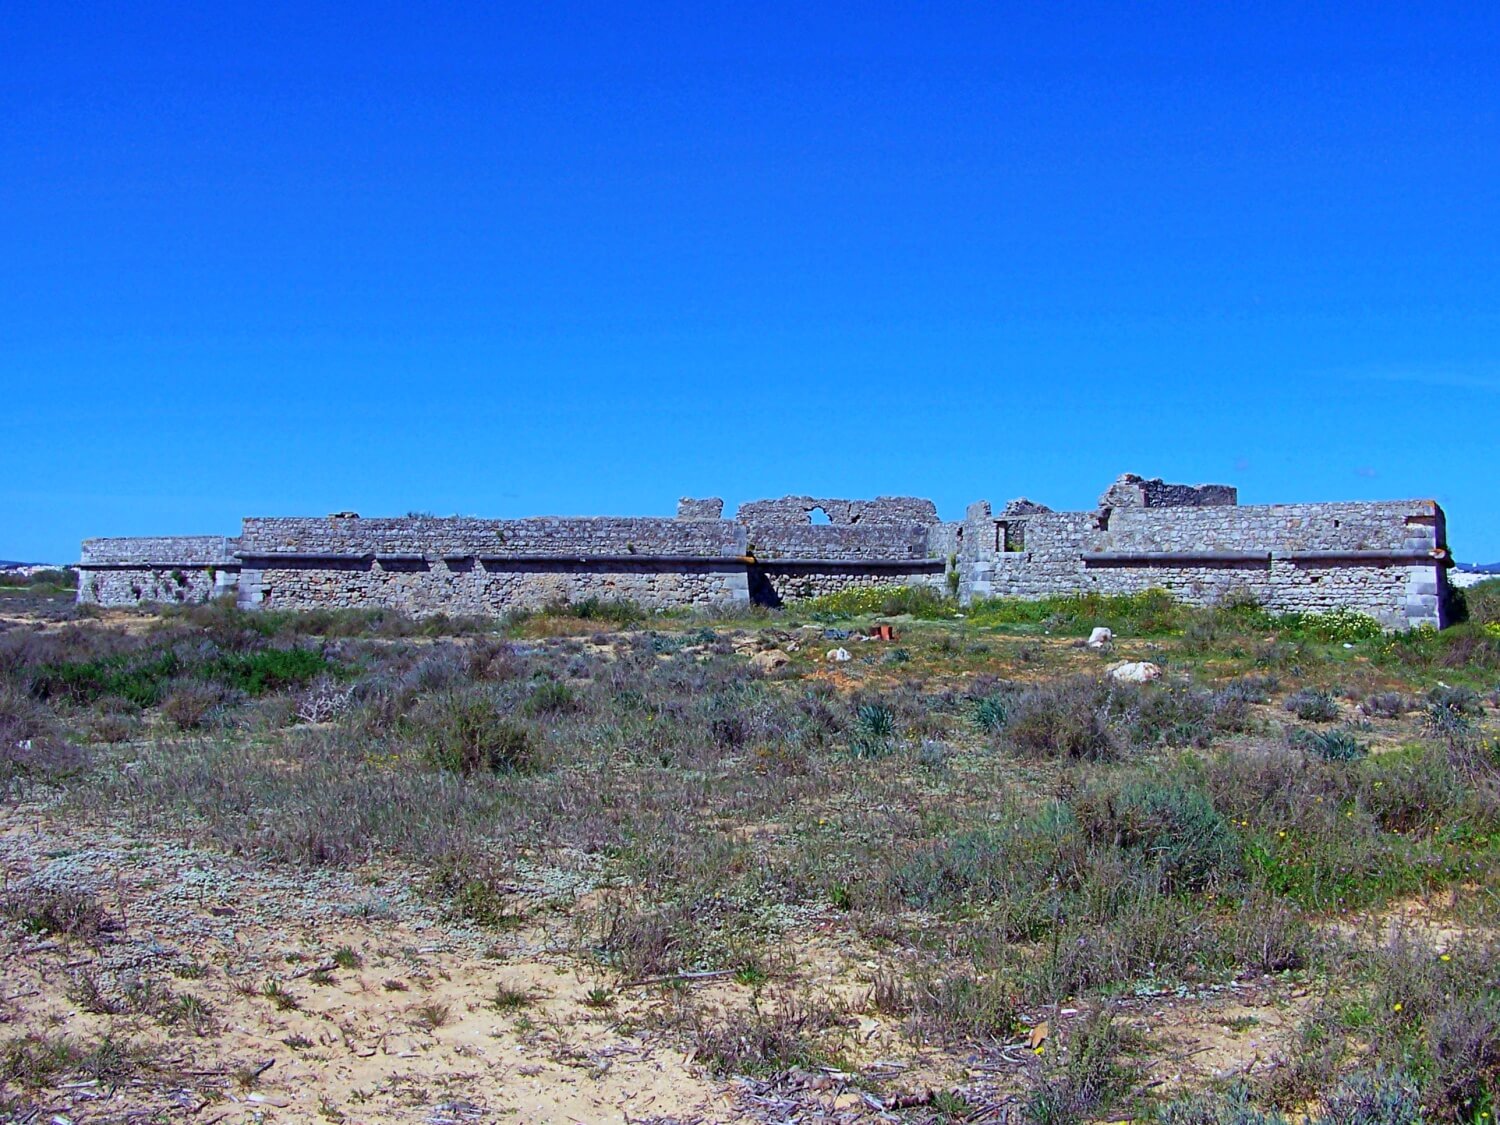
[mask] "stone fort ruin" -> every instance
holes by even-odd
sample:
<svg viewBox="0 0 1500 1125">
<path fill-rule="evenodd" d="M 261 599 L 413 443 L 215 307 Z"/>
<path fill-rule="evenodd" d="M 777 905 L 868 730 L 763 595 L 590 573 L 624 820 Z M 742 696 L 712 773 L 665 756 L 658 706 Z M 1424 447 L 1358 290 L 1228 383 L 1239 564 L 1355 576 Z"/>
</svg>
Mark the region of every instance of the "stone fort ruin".
<svg viewBox="0 0 1500 1125">
<path fill-rule="evenodd" d="M 674 518 L 363 518 L 348 512 L 321 518 L 245 518 L 238 537 L 93 538 L 83 542 L 78 601 L 109 606 L 200 601 L 231 594 L 244 609 L 390 608 L 414 615 L 498 613 L 589 598 L 629 599 L 653 609 L 782 603 L 863 585 L 924 585 L 956 592 L 963 603 L 990 596 L 1032 597 L 1086 591 L 1121 595 L 1159 587 L 1194 605 L 1250 595 L 1271 612 L 1357 609 L 1394 628 L 1442 624 L 1448 554 L 1443 510 L 1431 500 L 1239 506 L 1234 487 L 1177 485 L 1126 474 L 1108 488 L 1093 511 L 1061 512 L 1021 499 L 995 513 L 987 500 L 970 505 L 962 521 L 942 521 L 930 500 L 902 497 L 850 500 L 794 496 L 746 503 L 725 519 L 722 500 L 683 499 Z"/>
</svg>

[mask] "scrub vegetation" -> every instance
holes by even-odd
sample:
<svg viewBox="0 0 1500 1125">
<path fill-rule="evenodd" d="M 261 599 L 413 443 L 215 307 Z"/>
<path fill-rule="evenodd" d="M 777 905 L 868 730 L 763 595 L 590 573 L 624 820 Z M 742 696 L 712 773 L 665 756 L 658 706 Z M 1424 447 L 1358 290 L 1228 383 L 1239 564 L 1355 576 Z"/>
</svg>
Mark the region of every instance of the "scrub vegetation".
<svg viewBox="0 0 1500 1125">
<path fill-rule="evenodd" d="M 536 1051 L 542 1071 L 598 1084 L 647 1080 L 642 1044 L 677 1052 L 683 1104 L 632 1118 L 1075 1122 L 1155 1117 L 1165 1122 L 1489 1122 L 1500 1087 L 1500 642 L 1481 608 L 1454 629 L 1393 635 L 1356 613 L 1275 617 L 1252 604 L 1192 609 L 1163 594 L 986 601 L 963 609 L 931 590 L 868 589 L 732 619 L 655 614 L 602 600 L 501 620 L 411 620 L 389 612 L 248 615 L 225 605 L 28 619 L 11 604 L 0 635 L 0 785 L 8 834 L 0 918 L 16 948 L 6 998 L 25 980 L 41 999 L 0 1001 L 0 1112 L 114 1121 L 130 1110 L 261 1096 L 261 1111 L 339 1120 L 407 1120 L 412 1107 L 468 1101 L 431 1074 L 418 1089 L 402 1066 L 424 1057 L 483 1086 L 485 1043 Z M 240 945 L 178 942 L 123 969 L 113 954 L 158 922 L 205 935 L 262 879 L 268 888 L 341 887 L 340 914 L 235 919 L 299 949 L 276 964 Z M 400 1028 L 412 1054 L 371 1046 L 324 1001 L 341 989 Z M 365 1076 L 342 1088 L 275 1084 L 309 1059 Z M 232 908 L 193 873 L 221 862 L 239 873 Z M 1120 661 L 1153 661 L 1164 673 L 1152 683 L 1119 683 L 1109 672 Z M 439 972 L 418 967 L 437 949 L 460 960 Z M 1082 642 L 1100 624 L 1116 635 L 1102 652 Z M 27 851 L 26 832 L 69 843 Z M 115 856 L 106 878 L 79 856 Z"/>
</svg>

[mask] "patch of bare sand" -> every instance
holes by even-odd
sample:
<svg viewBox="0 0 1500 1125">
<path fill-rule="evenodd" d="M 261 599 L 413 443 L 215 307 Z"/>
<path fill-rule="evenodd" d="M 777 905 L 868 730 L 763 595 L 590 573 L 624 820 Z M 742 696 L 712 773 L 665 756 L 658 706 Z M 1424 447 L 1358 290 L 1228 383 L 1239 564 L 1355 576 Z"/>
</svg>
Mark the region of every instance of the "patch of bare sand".
<svg viewBox="0 0 1500 1125">
<path fill-rule="evenodd" d="M 517 1121 L 739 1120 L 731 1090 L 691 1065 L 680 1049 L 631 1026 L 653 1000 L 628 993 L 608 1009 L 591 1007 L 591 990 L 608 986 L 547 946 L 545 933 L 513 933 L 492 949 L 488 938 L 446 926 L 398 887 L 342 875 L 269 871 L 169 841 L 57 825 L 11 810 L 0 829 L 0 853 L 8 885 L 47 884 L 91 888 L 121 925 L 98 945 L 30 934 L 7 951 L 0 972 L 0 1006 L 7 1038 L 30 1033 L 92 1041 L 105 1033 L 148 1049 L 159 1061 L 122 1084 L 75 1082 L 24 1093 L 25 1105 L 78 1122 L 122 1120 L 133 1113 L 192 1111 L 194 1121 L 341 1121 L 367 1123 L 507 1118 Z M 209 1015 L 201 1034 L 160 1017 L 180 997 L 192 997 Z M 500 988 L 527 1001 L 497 1010 L 494 1000 Z M 131 1002 L 147 981 L 157 999 Z M 84 1008 L 124 1007 L 113 1015 Z"/>
</svg>

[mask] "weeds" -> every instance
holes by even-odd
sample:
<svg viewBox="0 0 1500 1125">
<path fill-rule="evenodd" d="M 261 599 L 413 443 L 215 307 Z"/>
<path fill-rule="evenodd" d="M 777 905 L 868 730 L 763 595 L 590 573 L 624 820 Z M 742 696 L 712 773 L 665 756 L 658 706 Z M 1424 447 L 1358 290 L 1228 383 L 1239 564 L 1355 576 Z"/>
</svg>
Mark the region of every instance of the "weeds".
<svg viewBox="0 0 1500 1125">
<path fill-rule="evenodd" d="M 1294 714 L 1303 721 L 1330 722 L 1336 720 L 1339 716 L 1338 704 L 1331 693 L 1323 689 L 1311 688 L 1304 688 L 1287 697 L 1283 704 L 1284 709 Z"/>
<path fill-rule="evenodd" d="M 534 1003 L 534 998 L 531 993 L 523 989 L 518 989 L 501 983 L 497 985 L 489 1005 L 493 1010 L 503 1013 L 515 1012 L 530 1006 Z"/>
<path fill-rule="evenodd" d="M 928 622 L 903 628 L 904 660 L 881 659 L 876 648 L 831 669 L 790 618 L 732 624 L 653 620 L 652 627 L 597 636 L 637 613 L 586 604 L 511 625 L 533 640 L 506 640 L 496 624 L 444 624 L 434 641 L 399 617 L 256 618 L 219 606 L 174 612 L 142 636 L 85 624 L 0 637 L 0 733 L 17 746 L 60 747 L 113 715 L 131 744 L 96 746 L 69 771 L 40 773 L 60 810 L 188 834 L 210 846 L 298 867 L 397 864 L 458 924 L 499 930 L 534 921 L 603 980 L 578 999 L 604 1013 L 626 985 L 705 970 L 723 977 L 723 1010 L 684 986 L 670 989 L 673 1026 L 713 1071 L 771 1076 L 789 1067 L 836 1066 L 850 1029 L 839 1005 L 778 988 L 799 970 L 770 953 L 811 925 L 875 961 L 869 1003 L 913 1041 L 977 1053 L 1014 1040 L 1020 1015 L 1057 1003 L 1097 1013 L 1120 995 L 1306 971 L 1335 999 L 1250 1096 L 1168 1107 L 1180 1122 L 1274 1121 L 1248 1101 L 1312 1107 L 1318 1121 L 1399 1121 L 1414 1097 L 1429 1120 L 1470 1120 L 1495 1067 L 1500 973 L 1484 950 L 1352 958 L 1330 924 L 1333 916 L 1445 887 L 1483 914 L 1500 854 L 1500 748 L 1483 694 L 1495 685 L 1482 636 L 1325 640 L 1364 623 L 1268 619 L 1252 606 L 1197 610 L 1151 595 L 981 605 L 960 623 L 942 598 L 885 591 L 842 599 L 812 612 L 907 612 Z M 1027 1113 L 1057 1122 L 1112 1112 L 1128 1092 L 1132 1044 L 1103 1016 L 1059 1027 L 1028 1070 Z M 128 988 L 104 974 L 72 986 L 77 1006 L 194 1029 L 213 1026 L 206 1004 L 160 987 Z M 1125 644 L 1145 635 L 1169 678 L 1137 687 L 1071 671 L 1099 668 L 1095 655 L 1041 636 L 1112 623 Z M 93 941 L 112 923 L 93 896 L 46 902 L 18 882 L 0 900 L 11 927 Z M 1260 706 L 1285 694 L 1304 724 L 1331 724 L 1341 710 L 1327 683 L 1335 677 L 1361 713 L 1350 727 L 1265 723 Z M 515 1033 L 534 1029 L 531 994 L 502 985 L 486 1000 Z M 758 676 L 742 653 L 772 644 L 791 658 L 775 678 Z M 281 983 L 248 977 L 248 995 L 288 1011 L 299 1002 Z M 422 1027 L 453 1018 L 421 994 L 399 1002 Z M 362 965 L 348 946 L 331 955 L 338 970 Z M 1029 635 L 999 642 L 981 632 L 999 626 Z"/>
<path fill-rule="evenodd" d="M 698 1057 L 715 1073 L 768 1077 L 795 1067 L 815 1068 L 834 1059 L 841 1037 L 842 1016 L 828 1001 L 778 996 L 769 1009 L 735 1013 L 718 1020 L 710 1020 L 695 1011 L 686 1018 L 686 1029 Z"/>
<path fill-rule="evenodd" d="M 450 691 L 420 702 L 406 723 L 407 736 L 419 744 L 426 759 L 440 769 L 466 776 L 478 773 L 529 772 L 540 768 L 540 752 L 530 729 L 501 715 L 488 691 L 475 688 Z"/>
<path fill-rule="evenodd" d="M 451 1017 L 451 1006 L 446 1003 L 433 1000 L 418 1004 L 412 1010 L 413 1021 L 416 1026 L 424 1030 L 432 1031 L 447 1024 Z"/>
<path fill-rule="evenodd" d="M 1096 1119 L 1100 1111 L 1110 1107 L 1129 1089 L 1135 1070 L 1121 1061 L 1122 1036 L 1109 1011 L 1105 1010 L 1092 1015 L 1070 1030 L 1064 1051 L 1038 1059 L 1029 1072 L 1030 1089 L 1026 1102 L 1027 1118 L 1036 1125 L 1076 1125 Z"/>
<path fill-rule="evenodd" d="M 116 923 L 92 892 L 78 887 L 30 883 L 8 890 L 0 901 L 0 913 L 31 934 L 67 936 L 95 945 L 102 935 L 116 929 Z"/>
<path fill-rule="evenodd" d="M 1370 746 L 1356 738 L 1352 731 L 1345 729 L 1319 731 L 1302 728 L 1292 728 L 1287 735 L 1289 745 L 1303 750 L 1328 762 L 1351 762 L 1360 760 L 1368 755 Z"/>
<path fill-rule="evenodd" d="M 893 751 L 895 736 L 895 717 L 890 708 L 880 703 L 868 703 L 860 706 L 857 711 L 853 736 L 851 740 L 851 752 L 857 758 L 873 758 L 882 757 Z"/>
<path fill-rule="evenodd" d="M 61 1078 L 74 1076 L 99 1083 L 120 1084 L 157 1065 L 156 1055 L 146 1049 L 108 1035 L 92 1040 L 81 1040 L 55 1035 L 29 1034 L 10 1039 L 0 1046 L 0 1083 L 12 1083 L 23 1088 L 35 1089 L 55 1084 Z"/>
</svg>

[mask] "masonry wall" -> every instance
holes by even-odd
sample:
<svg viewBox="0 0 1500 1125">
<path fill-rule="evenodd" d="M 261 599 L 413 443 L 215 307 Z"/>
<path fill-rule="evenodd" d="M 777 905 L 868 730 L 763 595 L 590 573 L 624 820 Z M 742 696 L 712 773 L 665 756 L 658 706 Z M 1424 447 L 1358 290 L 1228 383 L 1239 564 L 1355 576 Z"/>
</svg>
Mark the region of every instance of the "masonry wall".
<svg viewBox="0 0 1500 1125">
<path fill-rule="evenodd" d="M 536 609 L 551 603 L 578 601 L 593 597 L 608 600 L 631 600 L 651 609 L 702 607 L 748 599 L 746 568 L 733 559 L 718 563 L 611 562 L 444 559 L 403 561 L 387 559 L 302 560 L 263 558 L 242 577 L 241 604 L 249 608 L 293 609 L 382 607 L 421 617 L 438 613 L 497 616 L 514 609 Z"/>
<path fill-rule="evenodd" d="M 321 519 L 246 519 L 241 540 L 243 571 L 239 600 L 243 606 L 296 609 L 382 606 L 419 616 L 438 613 L 498 615 L 507 611 L 591 598 L 632 600 L 650 608 L 696 607 L 748 599 L 743 529 L 727 521 L 614 517 L 493 520 L 458 518 L 363 519 L 330 517 Z"/>
<path fill-rule="evenodd" d="M 909 497 L 882 497 L 872 501 L 791 496 L 742 504 L 734 518 L 746 527 L 747 551 L 757 559 L 748 576 L 751 601 L 773 606 L 864 586 L 942 585 L 945 568 L 942 547 L 948 543 L 932 501 Z M 813 524 L 811 514 L 821 509 L 829 522 Z"/>
<path fill-rule="evenodd" d="M 1445 539 L 1441 510 L 1430 501 L 1173 508 L 1120 508 L 1093 513 L 1041 513 L 1001 521 L 989 515 L 987 505 L 972 506 L 964 525 L 961 597 L 993 596 L 1036 597 L 1065 592 L 1134 593 L 1157 586 L 1193 604 L 1212 604 L 1231 596 L 1250 595 L 1273 612 L 1322 611 L 1347 606 L 1395 627 L 1440 623 Z M 1006 540 L 1018 537 L 1025 542 L 1021 551 L 1004 551 Z M 1018 523 L 1019 536 L 1006 534 Z"/>
<path fill-rule="evenodd" d="M 926 559 L 929 555 L 927 526 L 919 524 L 895 524 L 880 526 L 844 526 L 759 523 L 746 526 L 747 545 L 757 559 L 876 560 Z"/>
<path fill-rule="evenodd" d="M 935 504 L 930 500 L 913 497 L 879 497 L 873 500 L 855 500 L 840 498 L 818 498 L 807 496 L 789 496 L 781 498 L 751 501 L 741 504 L 734 519 L 749 526 L 812 524 L 811 513 L 821 509 L 832 526 L 936 524 L 940 521 Z"/>
<path fill-rule="evenodd" d="M 509 520 L 489 520 L 466 518 L 370 518 L 246 518 L 239 544 L 242 555 L 317 554 L 444 557 L 467 556 L 652 555 L 681 556 L 743 556 L 744 531 L 731 521 L 614 517 L 536 518 Z"/>
<path fill-rule="evenodd" d="M 945 567 L 941 560 L 913 562 L 910 566 L 873 568 L 857 561 L 844 565 L 825 563 L 813 567 L 763 562 L 750 569 L 749 588 L 751 600 L 759 604 L 778 606 L 791 601 L 818 597 L 848 589 L 873 586 L 912 587 L 924 586 L 942 590 L 946 589 Z"/>
<path fill-rule="evenodd" d="M 1395 627 L 1441 623 L 1447 538 L 1441 510 L 1431 501 L 1239 506 L 1229 485 L 1182 486 L 1125 475 L 1111 485 L 1092 512 L 1056 512 L 1031 502 L 1014 502 L 996 515 L 985 501 L 971 506 L 962 522 L 942 523 L 931 501 L 908 497 L 849 500 L 793 496 L 747 503 L 728 521 L 718 498 L 682 500 L 678 518 L 366 519 L 351 516 L 246 519 L 239 539 L 209 536 L 85 541 L 78 599 L 113 605 L 206 599 L 238 586 L 239 603 L 249 608 L 388 607 L 416 615 L 443 613 L 495 614 L 564 600 L 628 598 L 654 609 L 753 601 L 775 604 L 867 585 L 945 585 L 953 570 L 962 600 L 991 596 L 1033 597 L 1088 590 L 1121 595 L 1159 586 L 1194 604 L 1248 594 L 1273 611 L 1355 608 Z M 813 510 L 822 509 L 830 522 L 812 524 Z"/>
<path fill-rule="evenodd" d="M 235 590 L 240 564 L 232 553 L 238 541 L 221 536 L 179 536 L 175 537 L 116 537 L 85 540 L 81 550 L 78 603 L 108 606 L 131 606 L 143 603 L 183 603 L 202 602 Z"/>
</svg>

